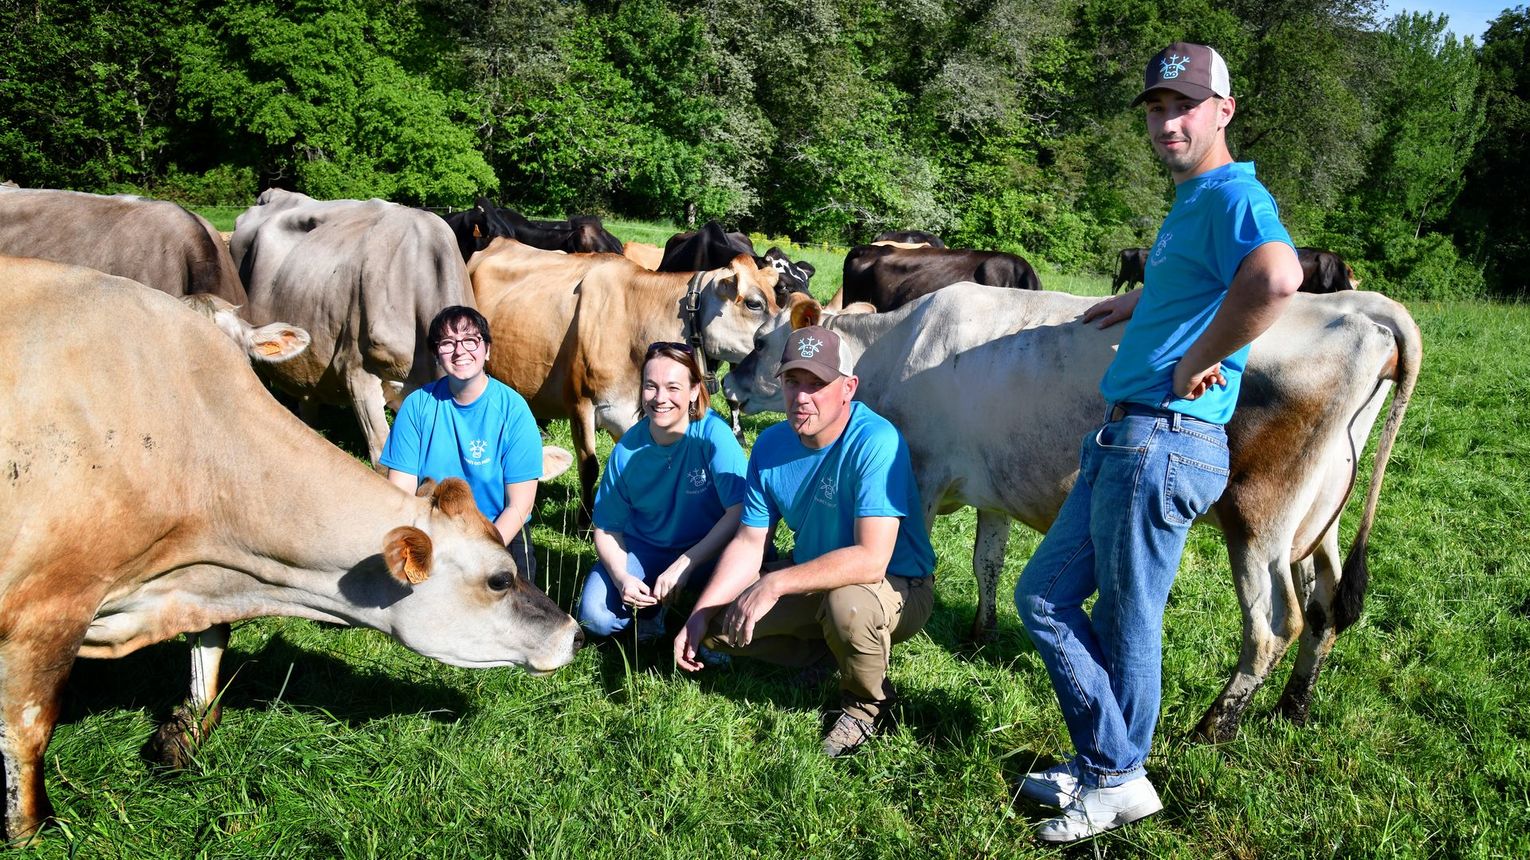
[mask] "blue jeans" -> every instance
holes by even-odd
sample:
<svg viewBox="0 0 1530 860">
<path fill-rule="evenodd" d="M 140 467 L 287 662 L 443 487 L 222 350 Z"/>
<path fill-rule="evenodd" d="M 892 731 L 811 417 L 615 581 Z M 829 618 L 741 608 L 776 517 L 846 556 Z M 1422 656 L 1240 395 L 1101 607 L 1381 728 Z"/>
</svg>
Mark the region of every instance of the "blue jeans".
<svg viewBox="0 0 1530 860">
<path fill-rule="evenodd" d="M 1207 512 L 1226 487 L 1229 463 L 1226 436 L 1221 426 L 1144 407 L 1128 406 L 1128 414 L 1084 436 L 1078 480 L 1016 585 L 1015 599 L 1018 612 L 1049 674 L 1076 751 L 1084 785 L 1108 788 L 1142 776 L 1160 706 L 1163 613 L 1193 519 Z M 1099 595 L 1089 616 L 1081 606 L 1096 591 Z"/>
<path fill-rule="evenodd" d="M 586 579 L 579 608 L 578 622 L 594 636 L 611 636 L 627 630 L 633 618 L 632 607 L 621 602 L 621 592 L 615 586 L 602 562 L 597 561 Z M 627 573 L 640 579 L 651 588 L 662 573 L 682 554 L 683 550 L 652 548 L 628 540 Z M 715 560 L 692 568 L 684 590 L 699 590 L 705 586 L 715 565 Z M 642 609 L 640 613 L 645 618 L 661 615 L 665 608 L 660 605 Z"/>
</svg>

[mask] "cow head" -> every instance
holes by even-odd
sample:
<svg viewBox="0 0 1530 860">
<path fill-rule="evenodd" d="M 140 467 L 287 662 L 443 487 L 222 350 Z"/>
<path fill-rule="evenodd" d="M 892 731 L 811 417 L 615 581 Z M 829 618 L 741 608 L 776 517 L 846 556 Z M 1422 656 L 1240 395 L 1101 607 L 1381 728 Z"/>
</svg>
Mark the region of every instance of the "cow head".
<svg viewBox="0 0 1530 860">
<path fill-rule="evenodd" d="M 752 351 L 725 376 L 722 385 L 725 397 L 734 410 L 747 414 L 781 410 L 783 406 L 777 372 L 780 357 L 793 330 L 811 325 L 831 325 L 830 321 L 840 314 L 865 313 L 873 312 L 875 308 L 865 303 L 855 303 L 837 314 L 828 312 L 813 298 L 804 294 L 792 294 L 785 308 L 757 331 Z"/>
<path fill-rule="evenodd" d="M 787 303 L 789 295 L 793 293 L 808 294 L 811 277 L 816 273 L 815 266 L 805 261 L 797 262 L 790 259 L 777 247 L 772 246 L 762 257 L 756 259 L 757 266 L 761 268 L 767 265 L 776 271 L 779 279 L 776 288 L 776 299 L 778 304 L 784 307 Z"/>
<path fill-rule="evenodd" d="M 310 345 L 311 337 L 305 329 L 283 322 L 277 322 L 258 327 L 253 326 L 238 315 L 239 307 L 211 294 L 190 294 L 180 298 L 184 304 L 211 320 L 254 362 L 272 364 L 283 362 L 300 354 Z"/>
<path fill-rule="evenodd" d="M 699 316 L 708 358 L 733 362 L 741 360 L 753 349 L 755 332 L 781 308 L 775 297 L 779 275 L 774 268 L 759 269 L 750 256 L 740 254 L 727 267 L 697 274 L 692 278 L 700 285 Z"/>
<path fill-rule="evenodd" d="M 582 641 L 576 622 L 541 591 L 520 576 L 495 527 L 479 512 L 467 483 L 452 477 L 438 485 L 427 482 L 419 489 L 430 496 L 428 515 L 414 525 L 396 527 L 384 538 L 383 555 L 392 583 L 380 597 L 388 611 L 391 635 L 416 652 L 452 665 L 471 668 L 513 665 L 544 675 L 570 662 Z"/>
</svg>

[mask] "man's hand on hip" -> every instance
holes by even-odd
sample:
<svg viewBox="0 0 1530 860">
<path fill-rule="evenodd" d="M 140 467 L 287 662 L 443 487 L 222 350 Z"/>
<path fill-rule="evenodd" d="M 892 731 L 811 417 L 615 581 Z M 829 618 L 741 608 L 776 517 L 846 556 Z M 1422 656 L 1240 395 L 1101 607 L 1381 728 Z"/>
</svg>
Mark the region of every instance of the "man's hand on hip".
<svg viewBox="0 0 1530 860">
<path fill-rule="evenodd" d="M 1176 397 L 1188 400 L 1194 400 L 1202 396 L 1214 385 L 1226 387 L 1227 383 L 1219 362 L 1200 370 L 1196 370 L 1182 358 L 1176 365 L 1173 376 L 1173 391 Z"/>
</svg>

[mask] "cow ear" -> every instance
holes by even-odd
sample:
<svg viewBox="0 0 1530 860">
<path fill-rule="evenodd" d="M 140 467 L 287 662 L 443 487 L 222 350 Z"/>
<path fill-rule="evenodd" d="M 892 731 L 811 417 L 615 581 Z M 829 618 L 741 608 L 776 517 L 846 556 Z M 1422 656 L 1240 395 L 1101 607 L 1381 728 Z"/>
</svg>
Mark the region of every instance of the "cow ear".
<svg viewBox="0 0 1530 860">
<path fill-rule="evenodd" d="M 791 264 L 804 273 L 805 276 L 810 279 L 816 272 L 815 267 L 810 263 L 806 261 L 796 261 Z"/>
<path fill-rule="evenodd" d="M 817 301 L 807 294 L 799 293 L 792 293 L 789 298 L 790 317 L 793 330 L 804 327 L 819 324 L 822 314 L 822 308 Z"/>
<path fill-rule="evenodd" d="M 432 558 L 432 544 L 429 536 L 419 529 L 411 526 L 401 526 L 391 530 L 385 537 L 383 554 L 390 574 L 399 582 L 411 585 L 419 584 L 429 577 Z"/>
<path fill-rule="evenodd" d="M 311 344 L 311 337 L 305 329 L 286 323 L 278 322 L 259 327 L 252 330 L 250 353 L 253 358 L 268 363 L 280 363 L 301 354 Z"/>
<path fill-rule="evenodd" d="M 573 459 L 572 453 L 565 449 L 556 446 L 544 445 L 542 453 L 542 470 L 541 481 L 549 481 L 564 473 L 572 465 Z"/>
<path fill-rule="evenodd" d="M 453 517 L 477 512 L 477 506 L 470 487 L 463 479 L 453 477 L 445 480 L 435 487 L 432 494 L 432 505 L 445 514 Z"/>
<path fill-rule="evenodd" d="M 418 482 L 415 494 L 416 497 L 424 498 L 432 495 L 436 488 L 436 481 L 432 478 L 427 478 Z"/>
</svg>

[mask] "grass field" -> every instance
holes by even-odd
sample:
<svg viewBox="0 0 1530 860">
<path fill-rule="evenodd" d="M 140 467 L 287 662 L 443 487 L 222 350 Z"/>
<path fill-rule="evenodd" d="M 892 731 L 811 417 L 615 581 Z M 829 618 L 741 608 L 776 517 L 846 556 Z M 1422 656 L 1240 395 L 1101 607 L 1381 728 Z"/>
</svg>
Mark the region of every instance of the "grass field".
<svg viewBox="0 0 1530 860">
<path fill-rule="evenodd" d="M 1052 856 L 1217 858 L 1530 857 L 1530 542 L 1523 523 L 1530 508 L 1530 361 L 1530 307 L 1483 303 L 1413 305 L 1427 341 L 1422 379 L 1393 459 L 1370 552 L 1372 579 L 1364 616 L 1337 643 L 1304 728 L 1266 717 L 1286 676 L 1284 665 L 1253 704 L 1238 740 L 1211 747 L 1187 739 L 1235 661 L 1241 625 L 1219 533 L 1196 528 L 1167 611 L 1163 717 L 1149 769 L 1167 804 L 1161 815 L 1065 852 L 1040 846 L 1030 835 L 1044 811 L 1014 799 L 1017 775 L 1064 752 L 1068 742 L 1045 675 L 1005 596 L 1038 537 L 1016 525 L 1005 569 L 997 640 L 979 648 L 961 640 L 976 603 L 969 558 L 975 519 L 969 510 L 938 520 L 932 537 L 939 557 L 936 611 L 925 632 L 895 650 L 892 676 L 903 696 L 899 729 L 847 760 L 827 761 L 818 753 L 819 707 L 833 690 L 794 688 L 784 671 L 744 663 L 691 678 L 670 670 L 667 653 L 623 647 L 587 649 L 554 677 L 539 680 L 511 670 L 464 671 L 425 661 L 378 633 L 275 618 L 238 625 L 225 666 L 231 676 L 222 723 L 191 772 L 159 776 L 145 767 L 138 749 L 184 688 L 186 647 L 165 642 L 118 661 L 79 661 L 46 767 L 61 822 L 23 857 L 597 857 L 1023 858 Z M 594 550 L 572 530 L 575 479 L 568 474 L 543 489 L 533 526 L 549 594 L 570 609 Z M 1048 287 L 1101 295 L 1105 280 L 1041 273 Z M 1346 515 L 1346 549 L 1359 500 Z"/>
</svg>

